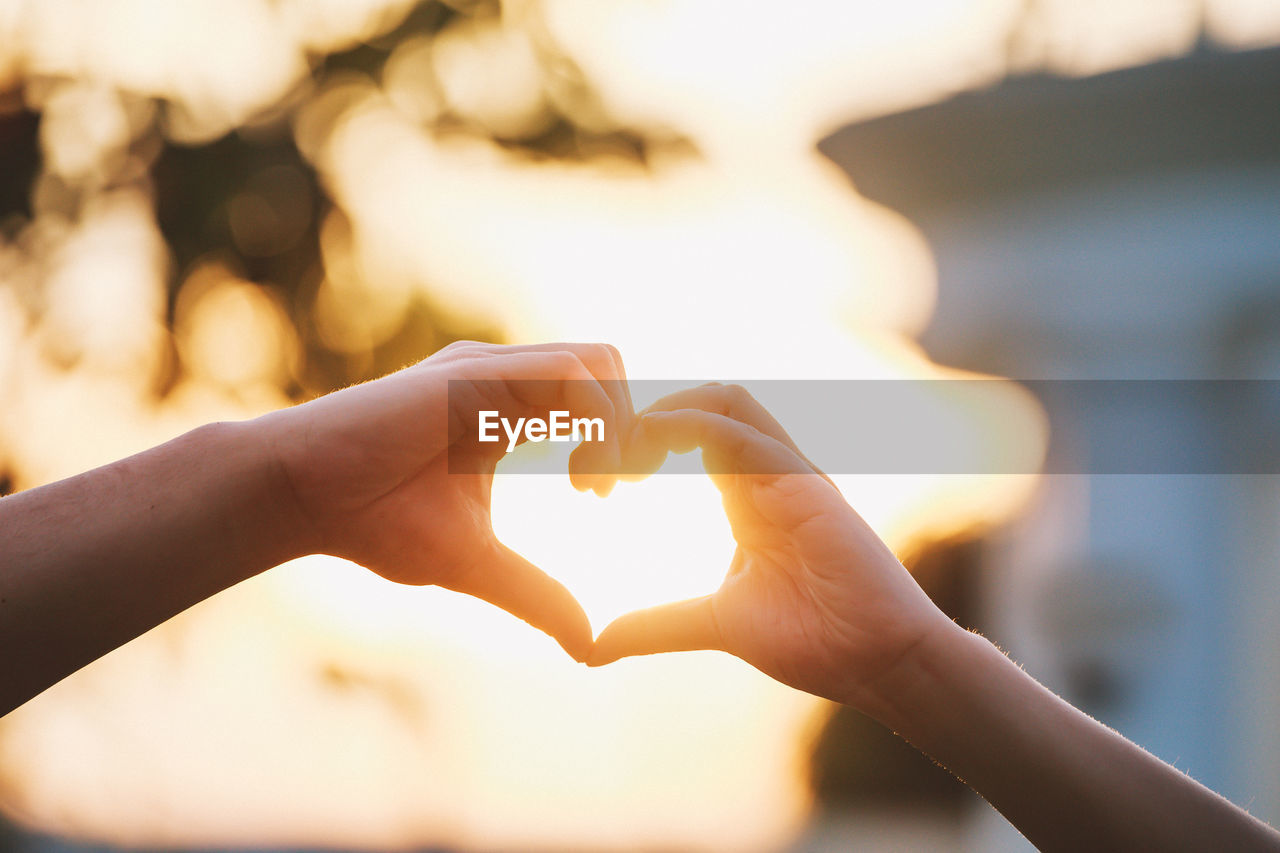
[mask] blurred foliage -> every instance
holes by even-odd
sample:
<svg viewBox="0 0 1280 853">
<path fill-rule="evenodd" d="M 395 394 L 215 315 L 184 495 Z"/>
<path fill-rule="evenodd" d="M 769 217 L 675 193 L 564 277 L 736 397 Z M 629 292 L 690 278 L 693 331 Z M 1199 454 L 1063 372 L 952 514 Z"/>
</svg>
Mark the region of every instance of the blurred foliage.
<svg viewBox="0 0 1280 853">
<path fill-rule="evenodd" d="M 397 329 L 368 352 L 346 352 L 329 346 L 318 332 L 313 315 L 317 291 L 324 274 L 319 229 L 336 208 L 296 141 L 291 125 L 300 110 L 323 93 L 327 83 L 355 72 L 377 81 L 393 51 L 409 40 L 431 40 L 462 19 L 486 20 L 501 13 L 497 2 L 421 2 L 390 31 L 344 51 L 316 57 L 307 85 L 261 119 L 205 144 L 185 145 L 152 132 L 132 141 L 129 153 L 148 165 L 158 224 L 170 251 L 167 318 L 172 331 L 179 296 L 193 267 L 211 260 L 271 293 L 286 309 L 301 347 L 292 382 L 282 390 L 292 399 L 301 400 L 393 371 L 461 338 L 501 343 L 502 331 L 485 319 L 447 316 L 429 301 L 425 287 L 416 287 Z M 573 116 L 591 113 L 575 108 L 598 99 L 570 58 L 545 49 L 537 57 L 564 84 L 566 110 L 550 104 L 536 135 L 504 137 L 444 108 L 425 129 L 428 133 L 476 135 L 528 157 L 581 160 L 603 151 L 644 163 L 652 144 L 673 142 L 631 128 L 586 126 Z M 33 216 L 33 196 L 38 192 L 60 209 L 75 211 L 83 200 L 54 174 L 42 174 L 39 143 L 40 115 L 25 106 L 21 91 L 0 93 L 0 148 L 7 168 L 0 170 L 0 236 L 13 237 Z M 182 359 L 171 339 L 170 371 L 160 378 L 156 393 L 163 396 L 183 374 Z M 236 229 L 237 206 L 247 200 L 267 210 L 254 210 L 254 230 Z M 438 82 L 424 78 L 422 86 L 438 88 Z M 158 103 L 161 112 L 175 109 L 172 104 Z"/>
</svg>

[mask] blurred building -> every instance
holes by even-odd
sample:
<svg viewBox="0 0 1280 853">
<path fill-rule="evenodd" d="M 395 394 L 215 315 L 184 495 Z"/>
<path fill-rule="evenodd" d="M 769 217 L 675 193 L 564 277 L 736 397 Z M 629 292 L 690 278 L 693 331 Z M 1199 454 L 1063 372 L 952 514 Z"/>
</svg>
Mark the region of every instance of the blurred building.
<svg viewBox="0 0 1280 853">
<path fill-rule="evenodd" d="M 848 173 L 860 192 L 901 212 L 921 228 L 935 254 L 939 272 L 938 305 L 922 343 L 937 362 L 1024 379 L 1280 379 L 1280 50 L 1224 53 L 1203 49 L 1179 59 L 1082 79 L 1027 76 L 927 107 L 846 127 L 823 141 L 819 147 Z M 1033 510 L 987 543 L 984 578 L 990 633 L 1032 672 L 1070 700 L 1265 820 L 1280 820 L 1280 618 L 1280 480 L 1273 476 L 1109 475 L 1047 477 Z M 1126 406 L 1122 401 L 1081 418 L 1054 412 L 1052 430 L 1086 450 L 1117 430 L 1172 445 L 1193 440 L 1230 447 L 1256 426 L 1187 407 Z M 1274 444 L 1252 447 L 1259 470 L 1275 466 Z"/>
</svg>

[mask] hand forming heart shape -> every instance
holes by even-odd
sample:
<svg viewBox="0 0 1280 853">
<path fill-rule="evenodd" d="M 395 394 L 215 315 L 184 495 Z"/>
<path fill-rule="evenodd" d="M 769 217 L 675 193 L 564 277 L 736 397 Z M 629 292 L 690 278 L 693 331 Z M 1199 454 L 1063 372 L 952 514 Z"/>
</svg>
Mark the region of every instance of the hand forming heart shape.
<svg viewBox="0 0 1280 853">
<path fill-rule="evenodd" d="M 803 690 L 840 701 L 866 701 L 860 695 L 927 633 L 946 620 L 878 537 L 846 503 L 832 482 L 804 456 L 778 422 L 741 387 L 712 384 L 671 394 L 640 413 L 632 445 L 651 465 L 670 451 L 703 450 L 703 464 L 720 492 L 737 548 L 722 586 L 710 595 L 626 614 L 604 628 L 587 663 L 598 666 L 628 655 L 715 648 L 735 654 L 776 679 Z"/>
<path fill-rule="evenodd" d="M 414 584 L 436 584 L 488 600 L 553 636 L 574 658 L 597 666 L 630 655 L 693 649 L 730 651 L 783 682 L 839 701 L 852 701 L 932 630 L 951 625 L 827 478 L 808 461 L 777 422 L 740 387 L 712 385 L 676 392 L 635 414 L 618 353 L 608 346 L 566 344 L 514 348 L 462 342 L 402 372 L 267 417 L 280 420 L 278 455 L 310 537 L 309 548 L 354 560 L 392 580 Z M 658 469 L 668 453 L 702 448 L 704 466 L 720 491 L 737 548 L 722 587 L 710 595 L 630 613 L 609 624 L 594 644 L 587 616 L 568 590 L 497 539 L 490 523 L 490 493 L 494 471 L 506 448 L 501 442 L 479 443 L 473 430 L 481 410 L 543 419 L 555 409 L 571 409 L 575 416 L 601 417 L 614 428 L 603 443 L 583 443 L 570 455 L 569 470 L 573 485 L 608 495 L 624 470 L 638 480 Z"/>
</svg>

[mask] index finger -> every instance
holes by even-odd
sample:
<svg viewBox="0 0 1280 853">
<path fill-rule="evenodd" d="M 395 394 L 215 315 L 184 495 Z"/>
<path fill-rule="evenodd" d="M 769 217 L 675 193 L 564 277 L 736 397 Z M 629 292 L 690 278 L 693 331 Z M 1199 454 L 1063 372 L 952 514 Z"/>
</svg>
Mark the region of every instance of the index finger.
<svg viewBox="0 0 1280 853">
<path fill-rule="evenodd" d="M 786 474 L 814 474 L 812 467 L 795 451 L 750 425 L 726 416 L 698 409 L 679 409 L 672 411 L 650 412 L 641 416 L 640 425 L 645 439 L 668 451 L 683 453 L 698 448 L 703 449 L 703 465 L 711 476 L 731 474 L 779 475 Z"/>
<path fill-rule="evenodd" d="M 815 465 L 799 448 L 777 419 L 741 385 L 712 382 L 692 388 L 683 389 L 664 396 L 644 409 L 640 414 L 688 409 L 697 409 L 725 416 L 748 425 L 781 443 L 806 463 L 811 469 L 829 482 L 830 478 Z"/>
</svg>

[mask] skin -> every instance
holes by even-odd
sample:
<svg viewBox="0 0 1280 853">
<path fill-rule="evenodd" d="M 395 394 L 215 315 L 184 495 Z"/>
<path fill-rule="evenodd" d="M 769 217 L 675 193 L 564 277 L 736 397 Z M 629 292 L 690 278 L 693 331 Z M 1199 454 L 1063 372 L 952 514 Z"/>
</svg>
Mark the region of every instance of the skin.
<svg viewBox="0 0 1280 853">
<path fill-rule="evenodd" d="M 935 607 L 896 558 L 819 470 L 806 460 L 776 421 L 739 387 L 707 386 L 667 397 L 642 414 L 630 454 L 645 457 L 648 471 L 667 453 L 702 448 L 704 463 L 719 489 L 738 547 L 722 586 L 713 595 L 627 614 L 605 628 L 587 663 L 599 666 L 629 655 L 697 649 L 723 649 L 786 684 L 862 710 L 910 741 L 978 791 L 1041 850 L 1280 850 L 1279 833 L 1052 694 L 983 638 L 960 628 Z"/>
<path fill-rule="evenodd" d="M 452 437 L 483 408 L 513 416 L 546 416 L 550 409 L 566 409 L 618 425 L 605 443 L 579 447 L 569 461 L 573 484 L 607 495 L 615 480 L 597 472 L 617 467 L 621 442 L 633 418 L 620 357 L 612 347 L 585 343 L 512 347 L 460 342 L 401 372 L 247 422 L 207 425 L 154 449 L 69 479 L 0 499 L 0 647 L 6 651 L 0 688 L 0 713 L 6 713 L 93 660 L 207 597 L 289 559 L 316 552 L 346 557 L 400 584 L 438 585 L 486 599 L 552 636 L 576 659 L 584 659 L 591 647 L 591 629 L 582 608 L 563 586 L 495 539 L 489 513 L 492 476 L 506 446 Z"/>
<path fill-rule="evenodd" d="M 575 658 L 599 666 L 629 655 L 717 648 L 737 655 L 782 682 L 867 712 L 938 760 L 982 794 L 1034 843 L 1044 850 L 1278 850 L 1280 834 L 1046 691 L 982 637 L 961 630 L 935 607 L 889 550 L 763 408 L 738 387 L 709 386 L 677 393 L 635 417 L 618 354 L 608 346 L 571 344 L 511 348 L 461 342 L 400 373 L 251 421 L 202 427 L 160 447 L 67 480 L 0 499 L 0 646 L 5 652 L 0 713 L 16 707 L 75 670 L 204 598 L 293 557 L 315 552 L 341 555 L 401 584 L 436 584 L 483 598 L 550 634 Z M 702 448 L 704 463 L 722 494 L 738 547 L 723 586 L 713 595 L 626 615 L 607 627 L 593 646 L 587 617 L 566 589 L 495 539 L 488 511 L 492 476 L 506 445 L 478 443 L 465 430 L 482 410 L 543 418 L 555 408 L 615 424 L 605 443 L 580 446 L 569 460 L 571 481 L 605 496 L 616 482 L 612 471 L 654 472 L 668 453 Z"/>
</svg>

